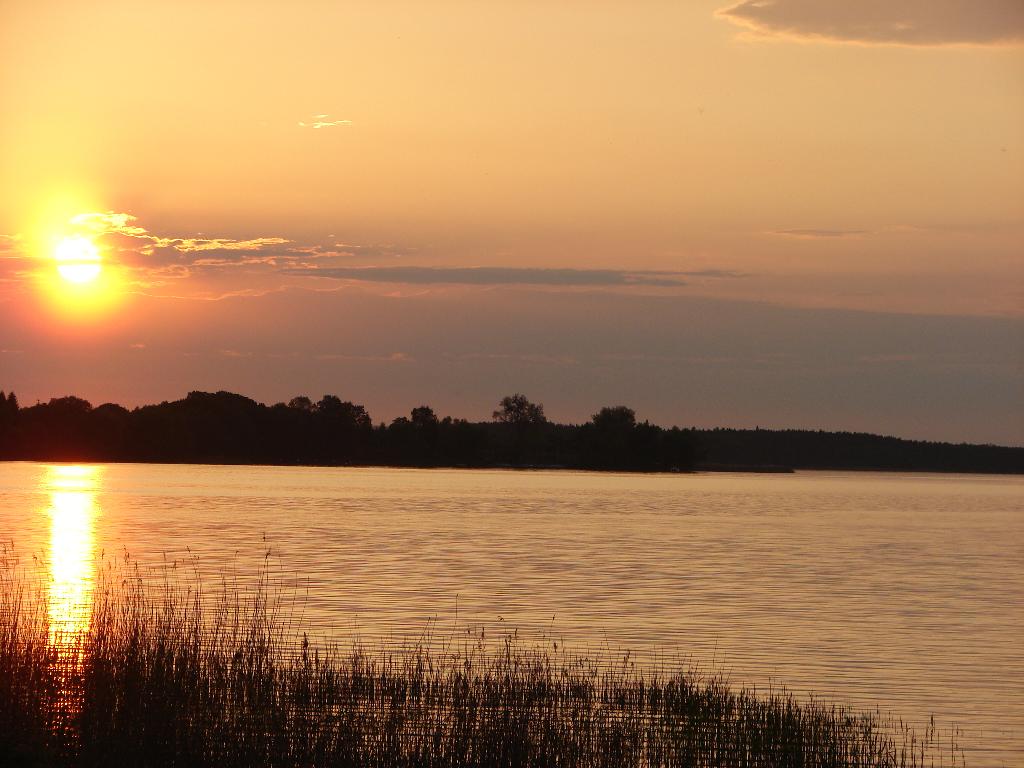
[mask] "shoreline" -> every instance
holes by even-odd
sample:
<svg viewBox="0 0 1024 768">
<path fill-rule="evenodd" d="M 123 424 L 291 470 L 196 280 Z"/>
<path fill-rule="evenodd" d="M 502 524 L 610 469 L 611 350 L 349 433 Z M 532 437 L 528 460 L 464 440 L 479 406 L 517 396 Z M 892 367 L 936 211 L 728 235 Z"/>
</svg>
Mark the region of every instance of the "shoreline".
<svg viewBox="0 0 1024 768">
<path fill-rule="evenodd" d="M 994 470 L 947 470 L 943 469 L 843 466 L 805 466 L 722 464 L 699 464 L 690 469 L 669 470 L 611 469 L 557 465 L 513 465 L 505 464 L 471 465 L 441 464 L 427 465 L 371 463 L 326 463 L 233 461 L 227 460 L 211 461 L 133 459 L 79 458 L 7 458 L 0 458 L 0 463 L 115 465 L 185 466 L 350 469 L 439 470 L 535 472 L 578 472 L 598 474 L 676 475 L 727 474 L 792 474 L 810 472 L 846 472 L 856 474 L 908 474 L 1024 477 L 1024 470 L 1013 472 Z"/>
</svg>

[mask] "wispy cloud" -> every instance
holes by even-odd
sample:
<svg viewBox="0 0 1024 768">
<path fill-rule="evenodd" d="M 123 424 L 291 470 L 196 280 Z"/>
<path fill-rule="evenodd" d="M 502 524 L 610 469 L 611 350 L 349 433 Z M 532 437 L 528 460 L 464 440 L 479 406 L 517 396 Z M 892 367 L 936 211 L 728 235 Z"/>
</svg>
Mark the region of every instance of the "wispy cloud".
<svg viewBox="0 0 1024 768">
<path fill-rule="evenodd" d="M 22 239 L 17 235 L 0 235 L 0 259 L 8 259 L 15 258 L 20 259 L 24 256 Z"/>
<path fill-rule="evenodd" d="M 343 119 L 334 120 L 330 120 L 330 115 L 326 114 L 318 114 L 309 119 L 309 122 L 303 121 L 298 122 L 298 127 L 319 129 L 335 127 L 346 127 L 352 125 L 352 121 Z"/>
<path fill-rule="evenodd" d="M 217 278 L 216 273 L 229 269 L 248 268 L 246 272 L 262 271 L 264 278 L 251 275 L 259 287 L 248 285 L 240 292 L 265 291 L 269 289 L 265 284 L 275 272 L 283 266 L 313 264 L 320 255 L 335 256 L 334 250 L 322 252 L 296 248 L 287 238 L 267 236 L 242 239 L 197 236 L 193 237 L 170 236 L 152 232 L 140 224 L 134 215 L 122 212 L 108 211 L 81 213 L 70 218 L 63 234 L 85 236 L 95 240 L 117 268 L 125 290 L 149 293 L 155 289 L 160 296 L 170 286 L 201 275 L 211 278 L 184 290 L 188 298 L 204 298 L 204 293 L 218 297 L 224 295 L 224 278 Z M 49 268 L 45 261 L 27 251 L 24 240 L 16 235 L 0 235 L 0 283 L 24 286 Z"/>
<path fill-rule="evenodd" d="M 557 365 L 562 366 L 572 366 L 579 365 L 581 361 L 579 357 L 570 355 L 525 354 L 519 353 L 465 353 L 456 355 L 448 354 L 444 356 L 467 361 L 510 361 L 518 363 L 535 364 L 543 366 Z"/>
<path fill-rule="evenodd" d="M 267 247 L 290 243 L 288 239 L 277 237 L 262 237 L 240 240 L 225 238 L 171 237 L 159 236 L 136 224 L 137 218 L 131 214 L 108 212 L 106 213 L 86 213 L 77 215 L 71 219 L 71 225 L 84 229 L 91 235 L 98 236 L 110 234 L 119 235 L 145 241 L 139 252 L 147 254 L 156 249 L 169 248 L 182 253 L 201 251 L 257 251 Z"/>
<path fill-rule="evenodd" d="M 137 218 L 131 214 L 109 211 L 111 212 L 89 212 L 76 215 L 71 218 L 69 223 L 74 227 L 84 230 L 89 234 L 96 235 L 115 233 L 135 237 L 145 237 L 149 235 L 144 228 L 135 224 Z"/>
<path fill-rule="evenodd" d="M 96 239 L 125 272 L 130 286 L 145 293 L 158 288 L 161 296 L 170 284 L 181 284 L 192 278 L 202 278 L 201 282 L 183 290 L 192 298 L 258 295 L 283 287 L 280 275 L 287 268 L 299 269 L 332 266 L 355 258 L 396 257 L 401 251 L 395 245 L 361 245 L 342 242 L 333 234 L 324 242 L 298 242 L 279 236 L 260 236 L 241 239 L 206 236 L 203 232 L 191 237 L 154 232 L 139 222 L 136 216 L 125 212 L 107 211 L 79 213 L 68 221 L 69 231 Z M 9 256 L 6 269 L 0 270 L 0 281 L 7 272 L 17 279 L 19 266 L 24 262 L 16 237 L 0 237 L 0 259 Z M 250 284 L 226 292 L 224 282 L 244 280 Z M 247 277 L 227 277 L 228 271 L 243 270 Z M 174 297 L 185 298 L 175 289 Z"/>
<path fill-rule="evenodd" d="M 801 239 L 831 239 L 857 237 L 869 234 L 867 230 L 826 229 L 814 228 L 797 228 L 793 229 L 775 230 L 767 233 L 771 235 Z"/>
<path fill-rule="evenodd" d="M 403 266 L 397 267 L 308 267 L 283 269 L 283 274 L 377 283 L 488 285 L 525 285 L 570 287 L 603 286 L 636 286 L 679 287 L 687 285 L 684 278 L 690 276 L 715 277 L 739 277 L 738 273 L 715 270 L 694 272 L 656 271 L 639 271 L 600 269 L 487 267 L 448 267 Z"/>
<path fill-rule="evenodd" d="M 393 352 L 389 354 L 374 355 L 344 354 L 346 353 L 323 353 L 314 355 L 314 359 L 325 361 L 348 361 L 371 362 L 406 363 L 414 360 L 411 356 L 404 352 Z"/>
<path fill-rule="evenodd" d="M 880 44 L 914 46 L 1019 44 L 1024 42 L 1024 2 L 1017 0 L 743 0 L 716 12 L 719 17 L 743 26 L 764 37 L 782 37 L 843 43 Z"/>
<path fill-rule="evenodd" d="M 692 279 L 700 282 L 747 277 L 742 273 L 724 269 L 680 270 L 652 270 L 477 266 L 464 267 L 450 266 L 394 265 L 395 258 L 411 249 L 389 245 L 349 243 L 332 235 L 323 242 L 297 242 L 278 236 L 261 236 L 242 239 L 204 236 L 185 237 L 152 232 L 130 213 L 107 211 L 78 214 L 69 222 L 72 230 L 96 239 L 123 271 L 128 286 L 143 293 L 180 298 L 202 298 L 259 295 L 300 283 L 305 288 L 336 290 L 346 288 L 345 283 L 391 284 L 398 290 L 416 289 L 429 292 L 431 286 L 529 286 L 559 288 L 682 288 Z M 0 259 L 10 253 L 3 271 L 16 281 L 24 270 L 15 238 L 0 238 Z M 310 278 L 327 279 L 335 283 L 309 283 Z M 357 259 L 363 264 L 353 267 L 352 260 Z"/>
<path fill-rule="evenodd" d="M 257 251 L 270 246 L 281 245 L 291 241 L 278 237 L 260 237 L 246 240 L 236 240 L 219 238 L 215 239 L 179 238 L 158 238 L 154 241 L 161 247 L 170 247 L 183 253 L 201 251 Z"/>
<path fill-rule="evenodd" d="M 334 254 L 350 256 L 358 256 L 366 258 L 383 257 L 394 257 L 416 251 L 416 248 L 400 247 L 394 244 L 375 244 L 371 245 L 336 242 L 328 248 L 317 247 L 317 250 L 333 250 Z"/>
<path fill-rule="evenodd" d="M 260 237 L 245 239 L 165 236 L 153 233 L 139 224 L 135 215 L 119 212 L 90 212 L 74 216 L 69 222 L 70 226 L 89 236 L 107 239 L 119 252 L 120 260 L 130 266 L 149 271 L 150 276 L 165 278 L 179 278 L 189 276 L 189 266 L 226 266 L 234 264 L 268 263 L 276 267 L 279 261 L 267 256 L 266 249 L 277 248 L 291 243 L 288 239 L 279 237 Z"/>
<path fill-rule="evenodd" d="M 25 241 L 18 235 L 0 235 L 0 284 L 7 287 L 20 285 L 25 277 L 31 274 L 34 265 L 33 260 L 27 251 Z"/>
</svg>

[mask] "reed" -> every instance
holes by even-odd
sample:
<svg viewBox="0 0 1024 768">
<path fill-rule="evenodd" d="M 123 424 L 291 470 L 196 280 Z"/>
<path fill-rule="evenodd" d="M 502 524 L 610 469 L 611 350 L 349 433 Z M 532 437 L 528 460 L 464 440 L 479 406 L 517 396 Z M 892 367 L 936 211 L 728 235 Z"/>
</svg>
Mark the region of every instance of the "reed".
<svg viewBox="0 0 1024 768">
<path fill-rule="evenodd" d="M 88 631 L 55 641 L 50 635 L 42 592 L 0 560 L 0 764 L 35 766 L 417 766 L 724 766 L 883 766 L 916 767 L 961 764 L 964 756 L 953 743 L 942 743 L 933 725 L 921 733 L 876 713 L 862 713 L 777 691 L 734 690 L 721 677 L 701 675 L 682 664 L 642 667 L 625 657 L 574 655 L 556 646 L 522 643 L 514 633 L 491 639 L 475 631 L 398 647 L 315 645 L 296 632 L 274 589 L 265 581 L 247 590 L 223 581 L 208 596 L 199 580 L 150 582 L 134 572 L 105 577 L 98 585 Z"/>
</svg>

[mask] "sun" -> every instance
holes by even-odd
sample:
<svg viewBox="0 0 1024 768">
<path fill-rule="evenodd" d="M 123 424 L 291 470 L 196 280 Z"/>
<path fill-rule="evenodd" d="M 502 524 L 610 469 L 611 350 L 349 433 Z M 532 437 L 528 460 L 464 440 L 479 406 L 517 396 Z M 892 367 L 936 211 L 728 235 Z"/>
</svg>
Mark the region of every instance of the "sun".
<svg viewBox="0 0 1024 768">
<path fill-rule="evenodd" d="M 124 293 L 123 267 L 108 257 L 108 250 L 93 233 L 65 229 L 52 237 L 40 253 L 44 258 L 37 273 L 39 284 L 49 304 L 56 314 L 77 326 L 91 326 L 91 321 L 108 317 L 112 310 L 120 306 Z"/>
<path fill-rule="evenodd" d="M 95 281 L 101 275 L 102 267 L 99 249 L 91 240 L 83 236 L 68 236 L 59 241 L 54 252 L 54 257 L 57 263 L 57 272 L 64 280 L 77 285 L 86 285 Z"/>
</svg>

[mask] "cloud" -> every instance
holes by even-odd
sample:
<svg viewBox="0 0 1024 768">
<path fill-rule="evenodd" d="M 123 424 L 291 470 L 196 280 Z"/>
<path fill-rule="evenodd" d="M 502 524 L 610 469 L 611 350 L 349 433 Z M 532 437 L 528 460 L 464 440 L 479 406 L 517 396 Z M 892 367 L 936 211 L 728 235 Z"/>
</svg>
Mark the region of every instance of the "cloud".
<svg viewBox="0 0 1024 768">
<path fill-rule="evenodd" d="M 17 287 L 24 281 L 25 277 L 31 274 L 34 260 L 26 249 L 24 240 L 18 235 L 0 235 L 0 285 Z"/>
<path fill-rule="evenodd" d="M 676 274 L 692 277 L 723 278 L 741 278 L 750 276 L 746 273 L 732 270 L 712 269 L 679 272 Z"/>
<path fill-rule="evenodd" d="M 125 285 L 132 290 L 155 295 L 165 295 L 170 285 L 189 287 L 170 291 L 177 297 L 202 298 L 261 294 L 286 287 L 284 278 L 326 278 L 340 282 L 328 290 L 346 289 L 341 281 L 402 286 L 421 286 L 423 292 L 436 285 L 564 287 L 620 288 L 641 287 L 680 288 L 691 278 L 703 281 L 745 277 L 743 273 L 721 269 L 685 270 L 653 270 L 493 267 L 445 267 L 387 264 L 391 259 L 410 250 L 392 245 L 347 243 L 331 234 L 325 242 L 296 242 L 283 237 L 263 236 L 240 239 L 217 237 L 184 237 L 152 232 L 129 213 L 110 211 L 81 213 L 70 220 L 70 231 L 95 239 L 123 271 Z M 18 244 L 15 239 L 0 237 L 0 258 L 6 266 L 0 272 L 0 281 L 7 272 L 15 279 L 22 264 L 5 254 L 15 255 Z M 350 266 L 353 259 L 360 259 L 362 266 Z"/>
<path fill-rule="evenodd" d="M 413 358 L 406 353 L 401 351 L 380 355 L 364 355 L 337 353 L 323 353 L 314 355 L 314 359 L 325 361 L 379 362 L 394 362 L 403 363 L 412 362 Z"/>
<path fill-rule="evenodd" d="M 257 250 L 267 246 L 284 244 L 291 241 L 278 237 L 261 237 L 243 240 L 224 238 L 194 238 L 164 237 L 153 234 L 143 227 L 135 224 L 138 218 L 128 213 L 106 212 L 91 212 L 77 215 L 71 218 L 70 224 L 88 234 L 95 236 L 114 234 L 147 241 L 157 248 L 172 248 L 180 252 L 203 251 L 226 251 Z"/>
<path fill-rule="evenodd" d="M 392 245 L 358 245 L 340 242 L 332 235 L 327 243 L 306 242 L 298 243 L 284 237 L 262 236 L 241 239 L 199 236 L 189 237 L 153 232 L 139 223 L 137 217 L 124 211 L 82 212 L 68 221 L 68 232 L 94 238 L 125 271 L 126 283 L 131 289 L 147 292 L 155 288 L 200 278 L 195 287 L 188 289 L 191 299 L 240 295 L 259 295 L 282 286 L 269 284 L 287 268 L 299 269 L 333 265 L 358 256 L 364 258 L 395 256 L 399 253 Z M 20 253 L 18 236 L 0 236 L 0 258 L 5 266 L 0 271 L 0 282 L 10 274 L 13 280 L 32 265 Z M 228 280 L 228 271 L 244 269 L 251 284 L 240 290 L 225 291 L 223 281 Z"/>
<path fill-rule="evenodd" d="M 400 248 L 393 244 L 385 244 L 363 245 L 339 242 L 333 243 L 334 255 L 340 255 L 370 257 L 395 257 L 418 249 L 405 246 Z"/>
<path fill-rule="evenodd" d="M 17 235 L 0 235 L 0 258 L 20 258 L 23 256 L 21 238 Z"/>
<path fill-rule="evenodd" d="M 929 46 L 964 44 L 983 45 L 1024 43 L 1024 2 L 1016 0 L 743 0 L 716 12 L 719 17 L 752 30 L 759 35 L 847 43 Z"/>
<path fill-rule="evenodd" d="M 347 127 L 352 125 L 352 121 L 343 119 L 335 120 L 327 120 L 330 116 L 326 114 L 319 114 L 312 117 L 309 122 L 302 121 L 298 122 L 299 126 L 305 128 L 321 129 L 335 127 Z"/>
<path fill-rule="evenodd" d="M 277 237 L 259 237 L 240 240 L 227 238 L 179 237 L 154 234 L 137 223 L 137 217 L 127 213 L 109 211 L 81 213 L 71 218 L 68 224 L 79 233 L 102 240 L 117 253 L 117 262 L 136 271 L 136 276 L 143 281 L 161 281 L 191 277 L 194 268 L 208 268 L 260 264 L 276 267 L 288 262 L 277 255 L 267 253 L 267 249 L 278 249 L 291 243 L 288 239 Z M 303 263 L 300 254 L 294 254 L 290 263 Z"/>
<path fill-rule="evenodd" d="M 110 212 L 88 212 L 73 216 L 69 223 L 73 226 L 85 230 L 87 234 L 98 235 L 116 233 L 133 237 L 143 237 L 148 235 L 145 229 L 134 224 L 136 217 L 126 213 Z"/>
<path fill-rule="evenodd" d="M 466 361 L 507 361 L 545 366 L 557 365 L 562 366 L 573 366 L 578 365 L 582 362 L 578 357 L 566 354 L 559 355 L 508 353 L 466 353 L 456 355 L 446 354 L 445 357 Z"/>
<path fill-rule="evenodd" d="M 242 251 L 251 252 L 258 251 L 266 247 L 285 244 L 291 241 L 278 237 L 260 237 L 246 240 L 216 239 L 178 238 L 168 239 L 155 237 L 154 241 L 161 247 L 170 247 L 180 252 L 211 251 L 220 251 L 235 252 Z"/>
<path fill-rule="evenodd" d="M 819 228 L 799 228 L 795 229 L 777 230 L 767 233 L 772 235 L 802 239 L 828 239 L 852 237 L 856 237 L 868 234 L 866 230 L 819 229 Z"/>
<path fill-rule="evenodd" d="M 241 241 L 231 240 L 205 240 L 170 238 L 154 238 L 140 247 L 128 249 L 128 256 L 134 255 L 135 265 L 155 269 L 174 266 L 209 268 L 262 265 L 279 266 L 300 261 L 298 254 L 290 254 L 285 248 L 277 251 L 276 247 L 290 242 L 286 239 L 269 237 Z"/>
<path fill-rule="evenodd" d="M 496 285 L 527 285 L 572 287 L 589 286 L 640 286 L 679 287 L 687 284 L 683 278 L 689 275 L 710 276 L 738 276 L 724 271 L 710 270 L 694 273 L 666 271 L 635 271 L 599 269 L 484 267 L 442 267 L 404 266 L 400 267 L 306 267 L 281 270 L 285 274 L 367 282 L 420 284 Z"/>
</svg>

